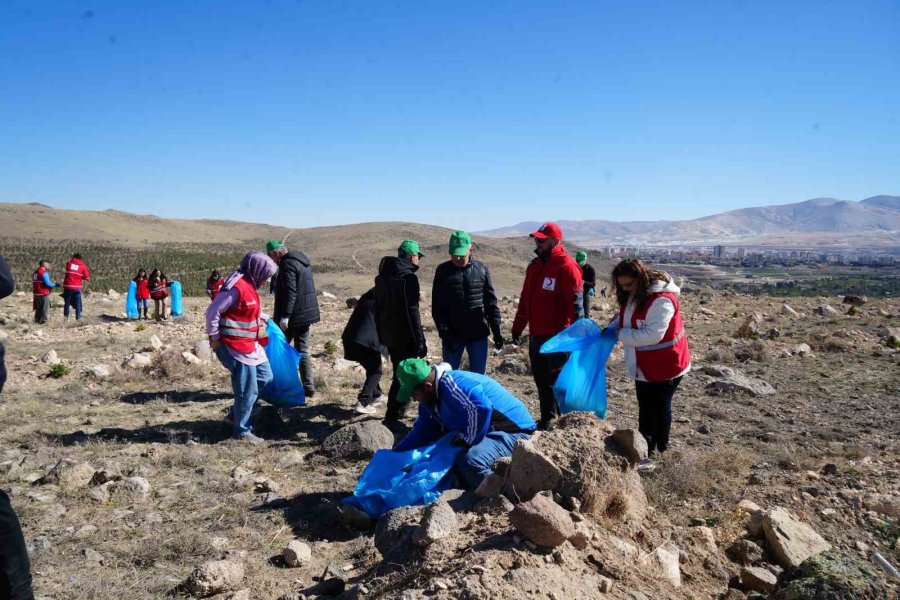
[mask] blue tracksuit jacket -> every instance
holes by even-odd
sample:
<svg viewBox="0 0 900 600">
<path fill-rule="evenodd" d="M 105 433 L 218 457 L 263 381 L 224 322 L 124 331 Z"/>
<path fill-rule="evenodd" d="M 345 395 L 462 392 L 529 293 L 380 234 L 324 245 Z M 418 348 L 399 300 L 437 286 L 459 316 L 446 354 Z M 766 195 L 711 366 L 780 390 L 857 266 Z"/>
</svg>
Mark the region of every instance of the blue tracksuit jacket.
<svg viewBox="0 0 900 600">
<path fill-rule="evenodd" d="M 471 372 L 437 367 L 437 406 L 433 409 L 420 402 L 418 416 L 409 434 L 393 448 L 397 451 L 403 451 L 433 443 L 448 432 L 460 433 L 471 447 L 480 443 L 488 432 L 499 431 L 514 433 L 532 433 L 536 428 L 536 423 L 523 403 L 501 385 L 487 376 Z"/>
</svg>

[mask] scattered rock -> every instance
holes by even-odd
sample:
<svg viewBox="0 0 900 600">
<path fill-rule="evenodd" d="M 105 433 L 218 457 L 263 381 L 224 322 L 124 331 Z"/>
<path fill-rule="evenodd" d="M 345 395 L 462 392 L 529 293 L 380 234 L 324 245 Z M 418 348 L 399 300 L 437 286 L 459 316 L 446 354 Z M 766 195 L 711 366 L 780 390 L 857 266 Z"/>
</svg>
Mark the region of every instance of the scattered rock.
<svg viewBox="0 0 900 600">
<path fill-rule="evenodd" d="M 249 589 L 244 589 L 235 592 L 226 596 L 223 600 L 251 600 L 251 595 Z"/>
<path fill-rule="evenodd" d="M 535 438 L 518 441 L 513 450 L 512 458 L 506 484 L 511 485 L 519 499 L 527 500 L 533 497 L 537 492 L 555 489 L 562 479 L 562 473 L 559 467 L 547 456 L 538 449 L 535 443 Z"/>
<path fill-rule="evenodd" d="M 244 565 L 239 562 L 228 560 L 221 560 L 208 562 L 197 568 L 184 583 L 184 588 L 190 593 L 199 597 L 205 597 L 226 592 L 232 591 L 239 587 L 244 578 Z"/>
<path fill-rule="evenodd" d="M 42 478 L 41 483 L 48 484 L 55 484 L 64 489 L 75 489 L 86 488 L 90 484 L 96 470 L 90 464 L 82 462 L 77 464 L 70 460 L 66 459 L 62 459 Z"/>
<path fill-rule="evenodd" d="M 808 559 L 798 566 L 784 572 L 771 598 L 775 600 L 804 600 L 812 598 L 867 600 L 882 600 L 890 597 L 888 590 L 874 568 L 859 558 L 843 554 L 837 550 L 829 550 Z"/>
<path fill-rule="evenodd" d="M 202 360 L 191 352 L 187 351 L 182 351 L 181 355 L 185 362 L 189 364 L 199 365 L 204 364 Z"/>
<path fill-rule="evenodd" d="M 119 481 L 113 482 L 111 485 L 113 490 L 117 492 L 123 491 L 129 493 L 136 494 L 142 496 L 148 496 L 151 491 L 151 486 L 147 479 L 143 477 L 131 476 L 133 477 L 127 477 Z"/>
<path fill-rule="evenodd" d="M 212 352 L 208 339 L 203 339 L 196 342 L 193 347 L 193 354 L 203 361 L 208 363 L 212 358 Z"/>
<path fill-rule="evenodd" d="M 131 369 L 140 369 L 152 366 L 153 360 L 152 355 L 145 353 L 133 353 L 124 363 L 125 366 Z"/>
<path fill-rule="evenodd" d="M 835 317 L 840 316 L 841 312 L 831 306 L 827 304 L 825 304 L 814 309 L 814 312 L 819 315 L 825 317 Z"/>
<path fill-rule="evenodd" d="M 334 371 L 338 372 L 342 372 L 347 371 L 354 369 L 359 366 L 359 363 L 342 358 L 337 358 L 334 362 L 332 367 Z"/>
<path fill-rule="evenodd" d="M 749 339 L 759 337 L 761 334 L 761 329 L 764 322 L 763 314 L 755 313 L 751 313 L 746 319 L 736 332 L 734 337 Z"/>
<path fill-rule="evenodd" d="M 812 354 L 812 348 L 808 345 L 810 344 L 802 343 L 795 346 L 791 350 L 791 354 L 801 356 L 806 356 Z"/>
<path fill-rule="evenodd" d="M 107 296 L 112 299 L 118 299 L 122 296 L 121 295 L 120 293 L 110 288 L 107 292 Z"/>
<path fill-rule="evenodd" d="M 103 565 L 105 561 L 104 557 L 100 553 L 95 550 L 91 548 L 83 548 L 82 553 L 87 562 Z"/>
<path fill-rule="evenodd" d="M 786 303 L 782 305 L 780 311 L 781 315 L 795 318 L 799 317 L 799 313 Z"/>
<path fill-rule="evenodd" d="M 523 359 L 517 356 L 506 356 L 496 370 L 498 373 L 523 376 L 529 374 L 529 366 Z"/>
<path fill-rule="evenodd" d="M 286 563 L 290 567 L 298 567 L 309 561 L 312 556 L 311 548 L 305 542 L 295 539 L 288 543 L 286 547 L 282 550 L 282 555 Z"/>
<path fill-rule="evenodd" d="M 421 521 L 424 514 L 424 506 L 404 506 L 385 513 L 378 521 L 374 535 L 374 544 L 382 556 L 385 563 L 394 564 L 404 564 L 420 554 L 418 547 L 412 543 L 412 538 Z"/>
<path fill-rule="evenodd" d="M 744 587 L 750 590 L 766 594 L 770 593 L 774 589 L 777 582 L 777 577 L 772 573 L 766 569 L 751 566 L 745 567 L 741 570 L 740 577 L 741 582 Z"/>
<path fill-rule="evenodd" d="M 642 460 L 648 458 L 648 445 L 646 440 L 638 430 L 634 429 L 616 429 L 610 437 L 611 441 L 623 451 L 632 465 L 636 465 Z"/>
<path fill-rule="evenodd" d="M 394 444 L 394 434 L 380 422 L 373 420 L 366 420 L 348 425 L 339 429 L 326 438 L 323 443 L 323 449 L 327 455 L 333 458 L 371 458 L 378 449 L 390 449 Z"/>
<path fill-rule="evenodd" d="M 61 362 L 55 350 L 51 349 L 41 357 L 41 361 L 45 364 L 53 365 L 58 364 Z"/>
<path fill-rule="evenodd" d="M 154 334 L 149 338 L 150 347 L 155 351 L 159 351 L 163 349 L 164 345 L 160 338 Z"/>
<path fill-rule="evenodd" d="M 110 367 L 104 364 L 98 364 L 86 368 L 85 371 L 86 374 L 100 380 L 108 379 L 112 374 Z"/>
<path fill-rule="evenodd" d="M 414 533 L 412 537 L 412 542 L 421 547 L 429 546 L 441 539 L 451 535 L 457 531 L 458 525 L 456 514 L 447 502 L 439 501 L 431 504 L 426 507 L 420 526 Z"/>
<path fill-rule="evenodd" d="M 543 492 L 528 501 L 520 504 L 509 514 L 510 523 L 519 531 L 529 539 L 538 545 L 553 547 L 558 546 L 576 533 L 575 526 L 568 512 L 553 501 L 552 496 Z M 513 463 L 515 467 L 515 458 Z"/>
<path fill-rule="evenodd" d="M 767 382 L 761 379 L 751 378 L 734 371 L 732 375 L 713 380 L 706 387 L 706 391 L 711 395 L 718 395 L 730 393 L 739 393 L 746 394 L 753 397 L 766 396 L 775 394 L 775 389 Z"/>
<path fill-rule="evenodd" d="M 658 548 L 648 555 L 640 559 L 639 563 L 655 572 L 657 576 L 669 582 L 675 587 L 680 587 L 681 583 L 681 578 L 679 562 L 680 552 L 677 547 L 670 543 L 666 543 Z"/>
<path fill-rule="evenodd" d="M 891 518 L 896 518 L 900 517 L 900 497 L 894 496 L 877 496 L 872 498 L 867 499 L 865 503 L 869 509 Z"/>
<path fill-rule="evenodd" d="M 809 557 L 830 549 L 831 545 L 808 525 L 798 520 L 785 509 L 778 507 L 766 514 L 762 520 L 763 529 L 769 549 L 783 567 L 796 567 Z"/>
<path fill-rule="evenodd" d="M 352 309 L 356 307 L 358 303 L 359 299 L 355 297 L 348 297 L 346 300 L 346 304 L 347 308 Z"/>
<path fill-rule="evenodd" d="M 326 299 L 332 300 L 336 300 L 337 296 L 334 294 L 323 290 L 321 293 L 321 296 Z"/>
<path fill-rule="evenodd" d="M 866 296 L 847 295 L 843 299 L 843 304 L 848 304 L 856 307 L 860 307 L 867 303 L 868 300 Z"/>
<path fill-rule="evenodd" d="M 763 549 L 755 543 L 746 539 L 739 539 L 732 544 L 726 551 L 727 556 L 736 563 L 744 565 L 752 565 L 763 559 Z"/>
</svg>

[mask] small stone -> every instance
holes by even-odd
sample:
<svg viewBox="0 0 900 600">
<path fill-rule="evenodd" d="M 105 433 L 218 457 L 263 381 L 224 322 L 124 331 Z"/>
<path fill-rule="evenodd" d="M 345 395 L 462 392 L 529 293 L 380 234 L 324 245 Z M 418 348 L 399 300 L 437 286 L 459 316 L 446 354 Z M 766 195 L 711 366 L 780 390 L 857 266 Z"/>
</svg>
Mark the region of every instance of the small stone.
<svg viewBox="0 0 900 600">
<path fill-rule="evenodd" d="M 703 434 L 709 434 L 711 431 L 710 426 L 704 423 L 701 423 L 697 428 L 698 433 Z"/>
<path fill-rule="evenodd" d="M 55 350 L 51 349 L 41 357 L 41 361 L 46 364 L 53 365 L 59 364 L 61 362 Z"/>
<path fill-rule="evenodd" d="M 838 468 L 836 464 L 832 463 L 826 463 L 821 469 L 821 473 L 826 476 L 832 476 L 838 474 Z"/>
<path fill-rule="evenodd" d="M 807 524 L 799 521 L 783 508 L 779 507 L 766 514 L 762 521 L 765 535 L 770 550 L 783 567 L 793 567 L 797 566 L 810 557 L 830 549 L 831 545 Z"/>
<path fill-rule="evenodd" d="M 149 495 L 151 491 L 151 487 L 147 479 L 140 477 L 127 477 L 122 480 L 112 484 L 116 491 L 123 491 L 136 494 L 143 496 Z"/>
<path fill-rule="evenodd" d="M 91 548 L 86 548 L 82 550 L 82 554 L 88 562 L 104 565 L 104 557 L 100 553 L 95 550 Z"/>
<path fill-rule="evenodd" d="M 202 360 L 191 352 L 187 351 L 182 351 L 181 355 L 185 362 L 189 364 L 199 365 L 204 364 Z"/>
<path fill-rule="evenodd" d="M 152 349 L 156 351 L 160 350 L 165 346 L 161 340 L 158 336 L 154 334 L 150 338 L 149 342 Z"/>
<path fill-rule="evenodd" d="M 184 587 L 188 592 L 200 597 L 205 597 L 231 591 L 238 587 L 244 578 L 244 565 L 239 562 L 226 560 L 208 562 L 196 569 L 185 582 Z"/>
<path fill-rule="evenodd" d="M 607 577 L 603 576 L 599 576 L 599 591 L 603 593 L 610 593 L 613 587 L 613 583 L 611 579 Z"/>
<path fill-rule="evenodd" d="M 637 430 L 633 429 L 617 429 L 611 434 L 610 438 L 615 445 L 622 450 L 629 459 L 632 465 L 636 465 L 648 457 L 648 445 L 646 440 L 642 434 Z"/>
<path fill-rule="evenodd" d="M 299 540 L 291 540 L 283 550 L 282 554 L 287 565 L 291 567 L 298 567 L 309 561 L 312 556 L 311 548 L 306 543 Z"/>
<path fill-rule="evenodd" d="M 742 585 L 750 590 L 766 594 L 770 593 L 774 589 L 777 582 L 777 577 L 769 571 L 764 568 L 752 567 L 744 567 L 741 571 L 740 577 Z"/>
<path fill-rule="evenodd" d="M 726 551 L 727 556 L 733 561 L 739 564 L 748 565 L 754 564 L 761 560 L 763 556 L 763 551 L 761 547 L 752 541 L 744 539 L 739 539 L 732 544 Z"/>
<path fill-rule="evenodd" d="M 510 522 L 515 528 L 535 543 L 545 546 L 553 547 L 558 546 L 576 533 L 575 526 L 567 511 L 553 501 L 548 495 L 539 494 L 531 500 L 520 504 L 509 514 Z"/>
</svg>

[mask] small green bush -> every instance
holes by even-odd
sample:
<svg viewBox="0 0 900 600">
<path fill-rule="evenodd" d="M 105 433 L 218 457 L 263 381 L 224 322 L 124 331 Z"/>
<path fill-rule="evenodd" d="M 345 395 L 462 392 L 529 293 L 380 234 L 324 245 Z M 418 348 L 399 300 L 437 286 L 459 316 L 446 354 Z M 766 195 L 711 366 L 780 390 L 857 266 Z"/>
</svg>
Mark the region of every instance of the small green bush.
<svg viewBox="0 0 900 600">
<path fill-rule="evenodd" d="M 329 340 L 324 343 L 324 349 L 325 353 L 329 356 L 334 355 L 337 350 L 337 345 L 333 341 Z"/>
<path fill-rule="evenodd" d="M 900 349 L 900 338 L 894 336 L 890 336 L 886 342 L 886 347 L 894 349 Z"/>
<path fill-rule="evenodd" d="M 50 377 L 57 379 L 69 374 L 71 370 L 70 367 L 62 363 L 57 363 L 50 366 L 49 373 Z"/>
<path fill-rule="evenodd" d="M 144 331 L 146 330 L 146 326 L 144 323 L 140 323 L 136 325 L 135 331 L 140 332 Z"/>
</svg>

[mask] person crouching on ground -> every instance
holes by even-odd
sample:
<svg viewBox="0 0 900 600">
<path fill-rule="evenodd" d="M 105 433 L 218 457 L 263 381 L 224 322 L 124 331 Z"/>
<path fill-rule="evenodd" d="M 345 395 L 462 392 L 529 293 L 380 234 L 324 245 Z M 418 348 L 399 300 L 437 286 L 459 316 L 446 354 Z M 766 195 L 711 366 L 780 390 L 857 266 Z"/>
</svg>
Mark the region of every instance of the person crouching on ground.
<svg viewBox="0 0 900 600">
<path fill-rule="evenodd" d="M 154 303 L 154 318 L 157 322 L 166 319 L 166 299 L 168 296 L 168 283 L 165 274 L 161 272 L 157 267 L 151 273 L 148 281 L 150 296 Z"/>
<path fill-rule="evenodd" d="M 140 268 L 133 280 L 136 284 L 136 299 L 138 310 L 138 318 L 149 319 L 148 312 L 149 307 L 150 291 L 148 276 L 146 270 L 142 268 Z"/>
<path fill-rule="evenodd" d="M 342 334 L 342 341 L 345 359 L 357 362 L 365 369 L 365 380 L 358 396 L 358 401 L 354 409 L 357 414 L 375 414 L 377 407 L 385 403 L 386 399 L 380 386 L 382 374 L 382 351 L 387 351 L 380 343 L 375 322 L 375 293 L 374 288 L 364 293 L 359 299 Z"/>
<path fill-rule="evenodd" d="M 232 438 L 258 445 L 264 441 L 252 433 L 251 413 L 260 391 L 274 377 L 263 347 L 266 343 L 265 326 L 260 324 L 270 318 L 262 312 L 258 291 L 278 270 L 274 261 L 261 252 L 253 251 L 245 255 L 238 270 L 230 275 L 206 312 L 206 327 L 210 345 L 220 361 L 231 373 L 231 381 L 235 398 L 232 410 L 226 421 L 232 423 Z"/>
<path fill-rule="evenodd" d="M 672 418 L 672 399 L 684 375 L 690 370 L 691 357 L 678 299 L 680 289 L 667 273 L 651 270 L 640 259 L 625 259 L 612 270 L 612 284 L 619 307 L 619 315 L 610 322 L 609 328 L 617 331 L 618 339 L 625 347 L 625 360 L 629 377 L 634 380 L 639 408 L 639 431 L 647 440 L 649 453 L 664 452 L 668 447 Z M 638 467 L 643 470 L 653 470 L 654 464 L 647 458 Z"/>
<path fill-rule="evenodd" d="M 493 465 L 499 458 L 512 455 L 513 448 L 519 439 L 528 439 L 538 426 L 524 404 L 497 382 L 487 376 L 466 371 L 452 370 L 446 362 L 431 367 L 421 358 L 410 358 L 400 362 L 397 375 L 400 382 L 398 402 L 406 403 L 412 398 L 419 403 L 418 416 L 411 430 L 393 449 L 397 451 L 404 451 L 424 446 L 434 442 L 447 433 L 456 432 L 455 444 L 468 448 L 456 459 L 455 472 L 467 488 L 474 490 L 492 471 Z"/>
</svg>

